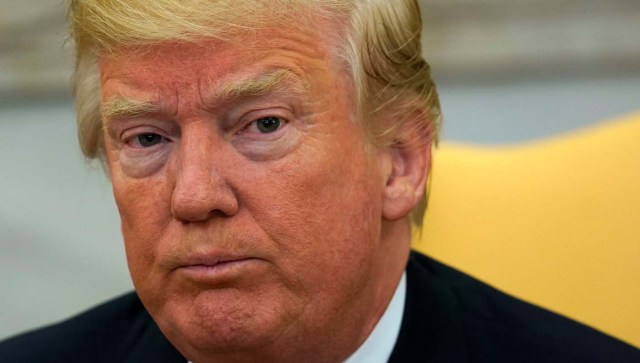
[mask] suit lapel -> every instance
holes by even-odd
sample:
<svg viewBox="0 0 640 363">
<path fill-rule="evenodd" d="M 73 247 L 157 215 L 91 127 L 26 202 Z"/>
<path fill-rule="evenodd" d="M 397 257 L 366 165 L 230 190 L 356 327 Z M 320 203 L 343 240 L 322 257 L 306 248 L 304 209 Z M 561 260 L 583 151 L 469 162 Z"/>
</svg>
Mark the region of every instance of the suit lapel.
<svg viewBox="0 0 640 363">
<path fill-rule="evenodd" d="M 128 352 L 123 362 L 128 363 L 151 362 L 158 363 L 186 363 L 187 361 L 171 344 L 162 333 L 146 311 L 145 311 L 139 322 L 142 326 L 142 330 L 136 342 L 133 343 L 131 348 Z"/>
<path fill-rule="evenodd" d="M 468 361 L 466 344 L 463 334 L 462 322 L 460 318 L 459 307 L 457 299 L 451 290 L 434 279 L 427 267 L 423 266 L 420 261 L 422 257 L 412 252 L 407 267 L 407 292 L 404 315 L 399 336 L 388 363 L 411 363 L 440 362 L 455 363 Z"/>
</svg>

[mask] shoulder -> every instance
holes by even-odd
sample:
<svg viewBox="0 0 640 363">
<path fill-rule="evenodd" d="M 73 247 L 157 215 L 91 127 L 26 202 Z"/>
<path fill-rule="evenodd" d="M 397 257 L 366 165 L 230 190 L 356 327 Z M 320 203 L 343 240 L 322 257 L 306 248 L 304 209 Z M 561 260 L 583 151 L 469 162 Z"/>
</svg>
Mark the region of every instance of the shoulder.
<svg viewBox="0 0 640 363">
<path fill-rule="evenodd" d="M 129 293 L 124 295 L 62 322 L 16 336 L 0 343 L 0 362 L 43 362 L 47 361 L 74 362 L 112 362 L 123 361 L 118 355 L 126 350 L 126 345 L 135 340 L 135 336 L 141 334 L 151 320 L 135 293 Z"/>
<path fill-rule="evenodd" d="M 440 297 L 439 303 L 449 305 L 445 310 L 458 332 L 454 334 L 463 342 L 469 356 L 475 357 L 474 361 L 514 361 L 535 362 L 539 361 L 552 362 L 578 361 L 585 362 L 621 362 L 640 361 L 640 350 L 584 325 L 508 295 L 472 277 L 423 255 L 413 252 L 407 268 L 408 280 L 408 289 L 421 290 L 408 293 L 408 299 L 425 299 L 424 293 L 438 293 Z M 409 314 L 420 314 L 418 305 L 407 309 Z"/>
</svg>

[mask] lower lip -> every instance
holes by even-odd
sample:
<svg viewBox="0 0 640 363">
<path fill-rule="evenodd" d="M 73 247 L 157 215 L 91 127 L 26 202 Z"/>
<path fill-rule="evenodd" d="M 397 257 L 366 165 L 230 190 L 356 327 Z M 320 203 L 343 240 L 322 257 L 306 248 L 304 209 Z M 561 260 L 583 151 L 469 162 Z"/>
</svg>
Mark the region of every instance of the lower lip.
<svg viewBox="0 0 640 363">
<path fill-rule="evenodd" d="M 221 262 L 214 265 L 193 265 L 183 266 L 178 269 L 181 273 L 185 274 L 191 279 L 198 281 L 210 283 L 220 283 L 225 282 L 242 277 L 244 275 L 251 273 L 251 270 L 257 268 L 261 261 L 262 260 L 252 258 Z"/>
</svg>

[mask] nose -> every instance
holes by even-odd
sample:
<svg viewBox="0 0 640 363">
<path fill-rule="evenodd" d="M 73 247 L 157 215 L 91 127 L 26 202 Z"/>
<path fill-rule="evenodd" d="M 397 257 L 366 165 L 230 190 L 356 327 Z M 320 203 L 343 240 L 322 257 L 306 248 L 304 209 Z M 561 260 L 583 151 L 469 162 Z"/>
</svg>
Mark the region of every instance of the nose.
<svg viewBox="0 0 640 363">
<path fill-rule="evenodd" d="M 171 211 L 174 217 L 183 222 L 195 222 L 204 221 L 214 216 L 232 216 L 238 212 L 238 201 L 234 192 L 225 177 L 224 153 L 220 147 L 220 143 L 215 140 L 215 136 L 198 133 L 187 134 L 183 133 L 178 150 L 174 171 L 175 183 L 171 203 Z"/>
</svg>

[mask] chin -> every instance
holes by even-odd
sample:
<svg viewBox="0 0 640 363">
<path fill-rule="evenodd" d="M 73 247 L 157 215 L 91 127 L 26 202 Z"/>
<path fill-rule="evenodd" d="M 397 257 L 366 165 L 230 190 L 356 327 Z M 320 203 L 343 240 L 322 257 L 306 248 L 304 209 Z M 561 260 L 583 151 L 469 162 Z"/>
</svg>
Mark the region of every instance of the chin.
<svg viewBox="0 0 640 363">
<path fill-rule="evenodd" d="M 287 310 L 272 304 L 266 307 L 263 303 L 271 301 L 265 298 L 248 297 L 234 289 L 221 290 L 200 292 L 195 298 L 177 301 L 167 304 L 163 310 L 157 314 L 152 314 L 162 331 L 177 348 L 182 351 L 188 351 L 192 349 L 203 352 L 226 354 L 236 351 L 246 351 L 259 350 L 264 347 L 271 345 L 274 341 L 286 328 L 286 322 L 292 320 L 282 313 Z"/>
</svg>

